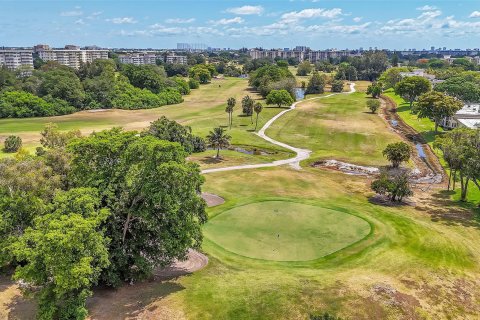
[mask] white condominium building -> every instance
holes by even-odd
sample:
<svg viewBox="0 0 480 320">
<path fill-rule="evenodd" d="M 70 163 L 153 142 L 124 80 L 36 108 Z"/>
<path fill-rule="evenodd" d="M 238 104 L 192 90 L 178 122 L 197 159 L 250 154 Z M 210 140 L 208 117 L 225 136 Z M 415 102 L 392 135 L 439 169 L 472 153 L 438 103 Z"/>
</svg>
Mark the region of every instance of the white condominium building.
<svg viewBox="0 0 480 320">
<path fill-rule="evenodd" d="M 166 63 L 177 64 L 182 64 L 186 65 L 188 63 L 188 59 L 187 56 L 183 56 L 172 54 L 166 56 L 165 61 Z"/>
<path fill-rule="evenodd" d="M 329 50 L 315 51 L 293 50 L 285 50 L 277 49 L 267 50 L 251 49 L 249 52 L 250 57 L 253 59 L 267 58 L 271 59 L 280 58 L 284 59 L 293 58 L 297 59 L 301 62 L 305 60 L 308 60 L 313 63 L 319 61 L 324 61 L 330 58 L 339 58 L 343 57 L 354 56 L 355 55 L 346 50 Z M 303 49 L 302 47 L 299 48 Z"/>
<path fill-rule="evenodd" d="M 46 45 L 38 45 L 33 48 L 41 60 L 46 61 L 56 61 L 61 64 L 68 66 L 75 69 L 78 69 L 82 63 L 92 62 L 98 59 L 108 59 L 108 50 L 89 50 L 81 49 L 77 46 L 69 45 L 65 46 L 65 49 L 50 49 L 50 47 Z"/>
<path fill-rule="evenodd" d="M 133 53 L 131 54 L 121 55 L 120 54 L 119 59 L 121 63 L 139 65 L 152 65 L 156 64 L 156 55 L 147 53 Z"/>
<path fill-rule="evenodd" d="M 32 50 L 16 49 L 8 49 L 4 50 L 0 50 L 0 66 L 5 66 L 9 69 L 14 70 L 22 66 L 29 67 L 33 69 L 33 57 Z"/>
</svg>

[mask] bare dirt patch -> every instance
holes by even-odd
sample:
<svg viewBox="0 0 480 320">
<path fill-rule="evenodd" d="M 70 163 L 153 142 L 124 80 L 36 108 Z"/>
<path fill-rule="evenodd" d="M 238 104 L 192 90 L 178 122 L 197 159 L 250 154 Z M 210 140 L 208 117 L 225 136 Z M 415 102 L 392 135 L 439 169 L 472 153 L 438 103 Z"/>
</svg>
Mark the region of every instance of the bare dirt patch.
<svg viewBox="0 0 480 320">
<path fill-rule="evenodd" d="M 220 205 L 224 203 L 225 201 L 223 198 L 217 195 L 211 193 L 203 192 L 202 193 L 202 197 L 206 202 L 208 207 L 212 207 Z"/>
</svg>

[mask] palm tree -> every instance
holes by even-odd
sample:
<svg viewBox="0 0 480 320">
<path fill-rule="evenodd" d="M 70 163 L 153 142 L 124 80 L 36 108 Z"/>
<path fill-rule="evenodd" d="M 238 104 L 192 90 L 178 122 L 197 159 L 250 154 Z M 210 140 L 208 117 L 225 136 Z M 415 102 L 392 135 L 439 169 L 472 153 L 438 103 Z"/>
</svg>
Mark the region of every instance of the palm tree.
<svg viewBox="0 0 480 320">
<path fill-rule="evenodd" d="M 256 114 L 256 120 L 255 131 L 257 130 L 258 120 L 259 113 L 261 113 L 263 109 L 262 103 L 258 102 L 254 105 L 254 110 Z"/>
<path fill-rule="evenodd" d="M 233 112 L 236 102 L 235 98 L 231 97 L 227 100 L 227 106 L 225 110 L 229 115 L 229 124 L 231 130 L 232 120 L 232 116 Z"/>
<path fill-rule="evenodd" d="M 218 127 L 213 129 L 213 131 L 210 131 L 206 138 L 207 138 L 207 141 L 208 147 L 213 148 L 217 150 L 217 154 L 216 156 L 217 160 L 220 157 L 219 152 L 221 148 L 227 148 L 230 144 L 230 142 L 231 136 L 230 136 L 226 134 L 224 129 L 220 127 Z"/>
</svg>

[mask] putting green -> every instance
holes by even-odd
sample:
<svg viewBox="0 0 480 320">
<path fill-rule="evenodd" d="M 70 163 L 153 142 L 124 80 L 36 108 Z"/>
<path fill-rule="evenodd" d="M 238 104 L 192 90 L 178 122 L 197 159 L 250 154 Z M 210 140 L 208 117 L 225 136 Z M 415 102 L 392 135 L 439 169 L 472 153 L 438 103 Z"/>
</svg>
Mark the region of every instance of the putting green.
<svg viewBox="0 0 480 320">
<path fill-rule="evenodd" d="M 347 213 L 310 205 L 284 201 L 265 201 L 237 207 L 224 212 L 207 223 L 204 228 L 204 234 L 210 240 L 227 250 L 240 255 L 252 258 L 279 261 L 306 261 L 322 257 L 344 248 L 368 235 L 370 231 L 370 226 L 368 222 L 358 217 Z"/>
</svg>

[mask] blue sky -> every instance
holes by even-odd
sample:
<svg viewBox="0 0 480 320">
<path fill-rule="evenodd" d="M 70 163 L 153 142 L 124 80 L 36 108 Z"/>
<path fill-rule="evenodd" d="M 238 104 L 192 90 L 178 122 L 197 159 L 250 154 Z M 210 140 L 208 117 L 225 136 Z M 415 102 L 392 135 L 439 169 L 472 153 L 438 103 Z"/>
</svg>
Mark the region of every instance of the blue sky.
<svg viewBox="0 0 480 320">
<path fill-rule="evenodd" d="M 480 48 L 480 0 L 462 1 L 421 1 L 405 0 L 401 1 L 381 0 L 372 1 L 346 0 L 329 1 L 325 0 L 237 1 L 196 1 L 174 0 L 127 1 L 123 0 L 95 1 L 46 1 L 0 0 L 0 46 L 30 46 L 40 43 L 61 46 L 68 44 L 89 45 L 94 44 L 105 47 L 174 48 L 177 42 L 199 42 L 214 47 L 292 47 L 298 45 L 306 45 L 315 49 L 373 47 L 397 49 L 412 48 L 418 49 L 443 46 L 454 48 Z"/>
</svg>

